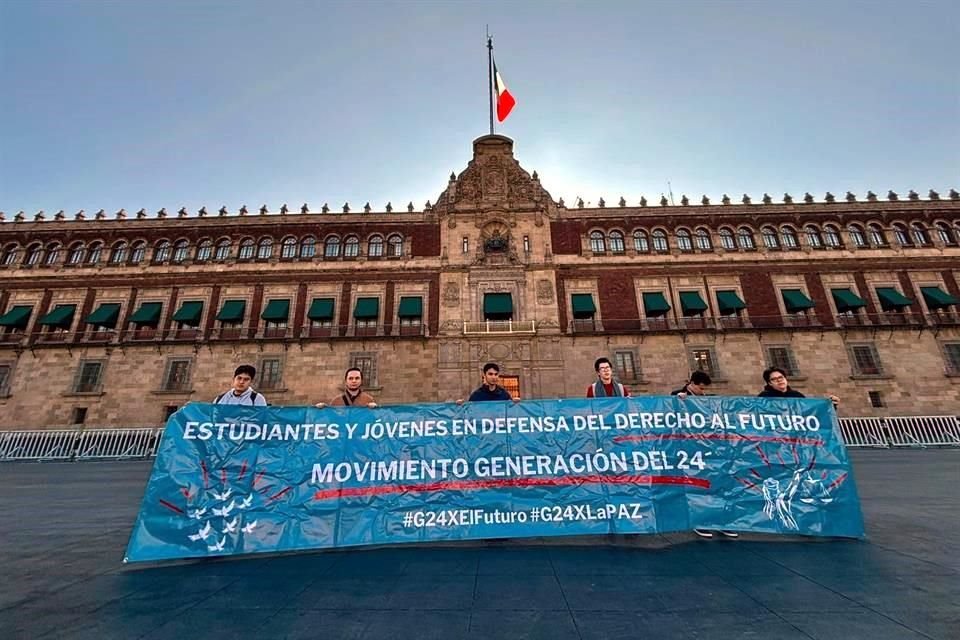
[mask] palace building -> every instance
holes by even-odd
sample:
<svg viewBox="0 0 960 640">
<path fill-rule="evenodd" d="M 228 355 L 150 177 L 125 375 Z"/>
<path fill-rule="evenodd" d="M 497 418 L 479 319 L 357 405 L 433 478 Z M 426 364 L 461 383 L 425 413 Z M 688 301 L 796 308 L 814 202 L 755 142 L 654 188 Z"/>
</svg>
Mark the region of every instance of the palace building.
<svg viewBox="0 0 960 640">
<path fill-rule="evenodd" d="M 606 203 L 591 208 L 556 200 L 515 160 L 512 139 L 492 134 L 473 141 L 473 160 L 425 207 L 294 209 L 139 213 L 14 216 L 0 225 L 0 429 L 51 428 L 77 424 L 123 427 L 157 425 L 186 402 L 208 402 L 228 387 L 236 365 L 249 362 L 259 369 L 255 386 L 274 405 L 305 405 L 334 397 L 348 365 L 363 369 L 367 387 L 383 404 L 454 401 L 479 385 L 481 364 L 498 361 L 508 390 L 524 399 L 581 397 L 594 378 L 593 361 L 604 354 L 614 362 L 617 376 L 635 395 L 665 394 L 682 384 L 693 369 L 709 371 L 717 395 L 755 395 L 762 387 L 761 370 L 773 364 L 788 370 L 792 386 L 809 395 L 838 394 L 844 416 L 958 414 L 960 398 L 960 194 L 840 196 L 723 201 Z"/>
</svg>

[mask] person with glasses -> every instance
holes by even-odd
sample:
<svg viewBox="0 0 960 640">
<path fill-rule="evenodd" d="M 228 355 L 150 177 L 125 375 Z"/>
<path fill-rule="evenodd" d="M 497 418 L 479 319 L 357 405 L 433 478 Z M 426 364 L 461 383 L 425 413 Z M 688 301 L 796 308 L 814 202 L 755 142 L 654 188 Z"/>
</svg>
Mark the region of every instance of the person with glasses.
<svg viewBox="0 0 960 640">
<path fill-rule="evenodd" d="M 605 357 L 600 357 L 595 362 L 595 370 L 597 374 L 597 380 L 586 388 L 586 398 L 619 397 L 630 397 L 629 390 L 621 383 L 614 381 L 613 374 L 613 369 L 611 361 Z"/>
<path fill-rule="evenodd" d="M 790 387 L 784 370 L 778 367 L 771 367 L 763 371 L 763 379 L 765 383 L 764 389 L 758 395 L 758 397 L 775 398 L 805 398 L 806 396 L 801 392 Z M 836 408 L 839 403 L 839 398 L 835 395 L 831 394 L 827 396 Z"/>
</svg>

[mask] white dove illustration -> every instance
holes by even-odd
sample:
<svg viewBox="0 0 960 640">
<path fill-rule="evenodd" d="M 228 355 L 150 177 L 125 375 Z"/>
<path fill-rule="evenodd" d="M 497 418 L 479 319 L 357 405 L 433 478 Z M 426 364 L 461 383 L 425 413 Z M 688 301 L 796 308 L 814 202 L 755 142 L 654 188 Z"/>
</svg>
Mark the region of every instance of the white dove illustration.
<svg viewBox="0 0 960 640">
<path fill-rule="evenodd" d="M 235 517 L 232 521 L 224 525 L 224 533 L 235 533 L 237 526 L 239 522 L 239 518 Z"/>
<path fill-rule="evenodd" d="M 228 499 L 232 494 L 232 488 L 228 488 L 225 492 L 221 494 L 215 493 L 217 492 L 212 492 L 212 496 L 217 500 L 224 501 Z"/>
<path fill-rule="evenodd" d="M 208 546 L 208 551 L 223 551 L 226 541 L 226 537 L 223 537 L 216 545 L 212 545 Z"/>
<path fill-rule="evenodd" d="M 235 500 L 230 502 L 227 506 L 220 509 L 215 508 L 211 509 L 214 516 L 219 516 L 226 517 L 236 508 L 236 504 Z"/>
<path fill-rule="evenodd" d="M 243 533 L 248 533 L 246 534 L 252 533 L 255 528 L 257 524 L 257 521 L 255 520 L 242 528 Z"/>
<path fill-rule="evenodd" d="M 210 522 L 207 522 L 204 527 L 200 529 L 197 533 L 188 536 L 190 540 L 195 541 L 202 540 L 206 540 L 211 533 L 212 529 Z"/>
<path fill-rule="evenodd" d="M 206 508 L 205 507 L 200 509 L 193 512 L 190 517 L 196 519 L 200 519 L 204 516 L 206 512 Z"/>
<path fill-rule="evenodd" d="M 245 509 L 249 508 L 252 504 L 253 499 L 253 495 L 251 494 L 240 503 L 239 508 L 241 509 Z"/>
</svg>

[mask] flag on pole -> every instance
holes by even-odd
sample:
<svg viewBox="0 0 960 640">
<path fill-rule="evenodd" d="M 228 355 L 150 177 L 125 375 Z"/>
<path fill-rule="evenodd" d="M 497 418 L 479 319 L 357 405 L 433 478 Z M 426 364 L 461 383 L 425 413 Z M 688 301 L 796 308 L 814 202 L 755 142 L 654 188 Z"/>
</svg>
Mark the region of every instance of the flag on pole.
<svg viewBox="0 0 960 640">
<path fill-rule="evenodd" d="M 495 84 L 497 117 L 499 122 L 503 122 L 508 116 L 516 103 L 514 98 L 507 88 L 498 70 L 494 60 L 493 65 Z"/>
</svg>

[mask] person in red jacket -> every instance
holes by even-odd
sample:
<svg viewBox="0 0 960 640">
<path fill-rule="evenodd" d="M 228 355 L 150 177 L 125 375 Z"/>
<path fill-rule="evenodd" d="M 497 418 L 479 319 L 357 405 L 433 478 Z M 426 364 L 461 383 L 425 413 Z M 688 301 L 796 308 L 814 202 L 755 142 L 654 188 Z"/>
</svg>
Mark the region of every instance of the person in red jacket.
<svg viewBox="0 0 960 640">
<path fill-rule="evenodd" d="M 613 369 L 611 361 L 605 357 L 600 357 L 595 362 L 595 370 L 598 377 L 597 381 L 586 388 L 586 398 L 619 397 L 630 397 L 629 390 L 621 383 L 614 381 L 613 376 Z"/>
</svg>

